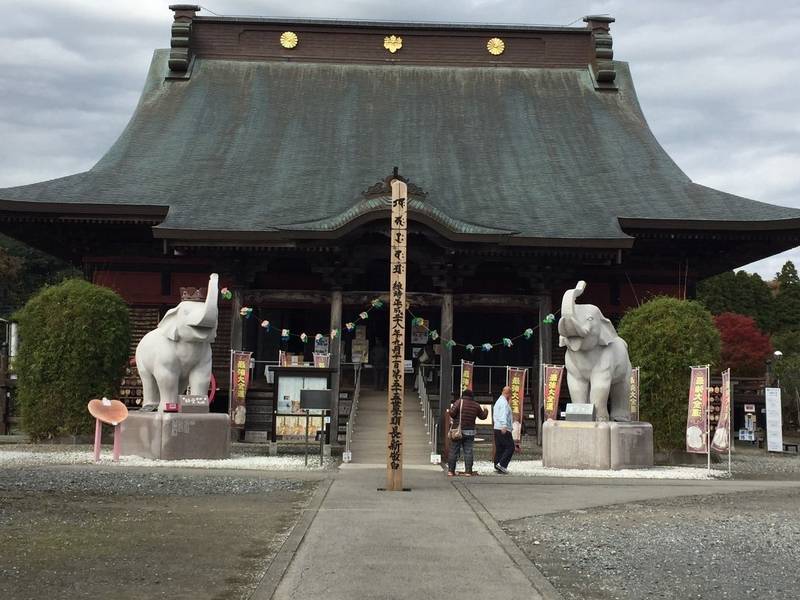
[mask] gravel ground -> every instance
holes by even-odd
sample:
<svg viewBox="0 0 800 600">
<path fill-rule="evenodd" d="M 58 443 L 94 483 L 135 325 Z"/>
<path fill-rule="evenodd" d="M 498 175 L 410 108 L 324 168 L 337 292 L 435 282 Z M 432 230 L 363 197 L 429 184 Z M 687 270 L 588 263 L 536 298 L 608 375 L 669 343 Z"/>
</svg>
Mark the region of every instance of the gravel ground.
<svg viewBox="0 0 800 600">
<path fill-rule="evenodd" d="M 786 488 L 765 491 L 690 497 L 618 505 L 589 510 L 578 510 L 506 522 L 502 526 L 566 599 L 602 600 L 632 598 L 724 598 L 792 599 L 798 597 L 797 565 L 800 559 L 800 490 Z"/>
<path fill-rule="evenodd" d="M 325 458 L 321 467 L 319 463 L 319 455 L 309 455 L 307 466 L 303 455 L 266 456 L 232 454 L 229 459 L 209 460 L 192 459 L 167 461 L 148 459 L 136 456 L 122 456 L 118 464 L 112 463 L 112 451 L 105 447 L 101 452 L 101 462 L 112 468 L 129 466 L 136 467 L 168 468 L 231 469 L 270 471 L 311 471 L 330 470 L 336 466 L 337 461 L 329 457 Z M 16 445 L 0 446 L 0 467 L 40 466 L 55 465 L 90 465 L 95 463 L 92 448 L 83 445 L 69 446 L 40 444 L 38 445 Z"/>
<path fill-rule="evenodd" d="M 19 600 L 49 598 L 58 599 L 111 598 L 152 600 L 156 598 L 229 600 L 247 598 L 288 534 L 316 486 L 314 482 L 292 480 L 285 476 L 270 478 L 262 474 L 207 472 L 195 469 L 154 471 L 96 467 L 51 466 L 0 469 L 0 598 Z"/>
</svg>

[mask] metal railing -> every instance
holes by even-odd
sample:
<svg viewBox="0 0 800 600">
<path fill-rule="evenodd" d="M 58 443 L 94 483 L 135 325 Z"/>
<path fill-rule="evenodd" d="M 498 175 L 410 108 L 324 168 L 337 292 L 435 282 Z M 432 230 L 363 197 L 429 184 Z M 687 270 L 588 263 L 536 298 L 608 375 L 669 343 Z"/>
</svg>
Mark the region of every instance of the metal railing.
<svg viewBox="0 0 800 600">
<path fill-rule="evenodd" d="M 346 425 L 346 432 L 345 447 L 342 458 L 343 462 L 348 463 L 352 461 L 352 457 L 351 446 L 357 412 L 360 393 L 361 379 L 361 368 L 360 364 L 354 364 L 354 389 L 352 402 Z"/>
<path fill-rule="evenodd" d="M 528 369 L 525 385 L 525 398 L 529 400 L 533 398 L 538 382 L 538 373 L 536 368 L 528 366 L 502 365 L 488 365 L 474 364 L 473 369 L 473 393 L 477 395 L 488 395 L 494 399 L 506 384 L 506 370 L 509 366 L 513 368 Z M 435 385 L 439 378 L 441 365 L 421 365 L 419 370 L 422 374 L 424 379 L 431 379 Z M 461 374 L 460 364 L 454 364 L 452 368 L 452 375 L 453 395 L 458 390 Z"/>
<path fill-rule="evenodd" d="M 436 454 L 437 446 L 437 441 L 438 429 L 434 414 L 431 408 L 427 392 L 427 388 L 425 380 L 424 369 L 420 368 L 417 373 L 416 384 L 420 400 L 421 408 L 426 429 L 429 438 L 428 442 L 431 447 L 431 462 L 434 462 L 434 455 L 439 456 Z"/>
</svg>

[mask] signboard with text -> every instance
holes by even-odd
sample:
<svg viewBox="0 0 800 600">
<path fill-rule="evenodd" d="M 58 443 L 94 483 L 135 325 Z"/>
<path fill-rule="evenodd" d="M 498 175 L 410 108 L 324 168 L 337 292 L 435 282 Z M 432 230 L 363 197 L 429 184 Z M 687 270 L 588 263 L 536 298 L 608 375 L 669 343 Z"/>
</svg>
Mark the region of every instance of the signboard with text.
<svg viewBox="0 0 800 600">
<path fill-rule="evenodd" d="M 557 415 L 561 385 L 564 371 L 564 366 L 556 365 L 543 365 L 543 376 L 542 380 L 543 384 L 542 396 L 545 421 L 549 419 L 557 420 Z"/>
<path fill-rule="evenodd" d="M 244 427 L 246 418 L 246 397 L 249 384 L 251 352 L 247 352 L 233 351 L 232 358 L 230 409 L 231 424 L 235 427 Z"/>
<path fill-rule="evenodd" d="M 783 452 L 782 427 L 781 398 L 781 388 L 765 388 L 766 415 L 766 426 L 767 448 L 768 452 Z"/>
</svg>

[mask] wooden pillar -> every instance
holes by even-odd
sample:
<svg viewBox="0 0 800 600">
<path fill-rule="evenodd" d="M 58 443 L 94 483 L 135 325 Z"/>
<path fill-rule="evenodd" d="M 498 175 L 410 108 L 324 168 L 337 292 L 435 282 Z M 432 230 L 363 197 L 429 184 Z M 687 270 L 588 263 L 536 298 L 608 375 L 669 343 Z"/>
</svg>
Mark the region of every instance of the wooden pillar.
<svg viewBox="0 0 800 600">
<path fill-rule="evenodd" d="M 230 341 L 232 350 L 243 350 L 243 325 L 240 311 L 243 303 L 241 290 L 233 290 L 231 302 L 231 334 Z"/>
<path fill-rule="evenodd" d="M 333 396 L 331 410 L 331 417 L 330 438 L 329 443 L 333 446 L 338 446 L 338 427 L 340 376 L 341 352 L 341 343 L 342 337 L 341 333 L 342 321 L 342 290 L 334 289 L 331 294 L 331 303 L 330 326 L 331 331 L 336 329 L 337 333 L 335 339 L 330 339 L 330 367 L 334 369 L 331 375 L 331 388 L 333 392 Z"/>
<path fill-rule="evenodd" d="M 539 296 L 539 308 L 538 312 L 539 324 L 539 364 L 533 366 L 537 373 L 538 388 L 536 392 L 537 404 L 536 412 L 537 430 L 537 442 L 541 447 L 542 441 L 542 424 L 543 410 L 541 392 L 543 388 L 542 373 L 541 364 L 548 364 L 552 362 L 552 347 L 553 349 L 552 333 L 554 325 L 548 325 L 543 322 L 546 316 L 552 312 L 552 297 L 548 294 Z"/>
<path fill-rule="evenodd" d="M 451 403 L 453 383 L 452 378 L 452 349 L 446 346 L 444 342 L 453 339 L 453 296 L 451 292 L 446 292 L 442 295 L 441 316 L 441 328 L 440 337 L 441 349 L 440 356 L 441 360 L 439 406 L 440 435 L 438 437 L 437 452 L 445 452 L 446 413 Z"/>
</svg>

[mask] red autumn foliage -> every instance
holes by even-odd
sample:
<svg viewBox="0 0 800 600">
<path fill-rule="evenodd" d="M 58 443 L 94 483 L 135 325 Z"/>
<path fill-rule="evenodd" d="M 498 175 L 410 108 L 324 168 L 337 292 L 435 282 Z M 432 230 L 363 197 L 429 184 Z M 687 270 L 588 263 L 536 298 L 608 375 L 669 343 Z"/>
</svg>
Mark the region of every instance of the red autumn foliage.
<svg viewBox="0 0 800 600">
<path fill-rule="evenodd" d="M 721 360 L 720 369 L 731 368 L 733 375 L 746 377 L 751 376 L 761 376 L 765 373 L 766 362 L 771 356 L 773 349 L 769 336 L 761 331 L 751 317 L 734 313 L 727 312 L 714 317 L 715 324 L 720 334 L 721 342 Z"/>
</svg>

